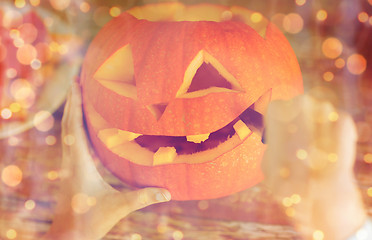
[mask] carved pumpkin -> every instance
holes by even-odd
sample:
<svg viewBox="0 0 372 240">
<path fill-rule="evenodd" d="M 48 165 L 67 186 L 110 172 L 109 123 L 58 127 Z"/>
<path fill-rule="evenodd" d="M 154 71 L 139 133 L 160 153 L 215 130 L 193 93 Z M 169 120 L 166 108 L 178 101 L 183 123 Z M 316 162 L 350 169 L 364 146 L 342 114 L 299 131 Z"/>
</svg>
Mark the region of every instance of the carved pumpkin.
<svg viewBox="0 0 372 240">
<path fill-rule="evenodd" d="M 251 22 L 253 12 L 240 7 L 229 7 L 204 4 L 189 7 L 179 3 L 163 3 L 133 8 L 106 24 L 90 45 L 82 68 L 81 78 L 83 90 L 84 111 L 92 143 L 105 166 L 124 182 L 136 186 L 154 186 L 167 188 L 172 194 L 172 199 L 183 200 L 216 198 L 243 190 L 260 182 L 263 176 L 259 167 L 265 146 L 261 141 L 262 118 L 269 102 L 274 99 L 288 99 L 303 91 L 301 73 L 294 53 L 284 36 L 276 27 L 265 19 L 255 23 Z"/>
</svg>

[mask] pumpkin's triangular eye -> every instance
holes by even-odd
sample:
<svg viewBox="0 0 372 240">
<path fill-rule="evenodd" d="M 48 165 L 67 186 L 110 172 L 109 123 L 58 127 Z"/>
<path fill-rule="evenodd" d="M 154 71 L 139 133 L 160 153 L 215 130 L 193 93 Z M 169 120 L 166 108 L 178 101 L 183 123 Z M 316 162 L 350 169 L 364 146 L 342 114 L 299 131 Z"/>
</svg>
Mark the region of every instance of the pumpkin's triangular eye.
<svg viewBox="0 0 372 240">
<path fill-rule="evenodd" d="M 189 65 L 185 72 L 184 80 L 175 97 L 182 98 L 195 98 L 207 95 L 208 94 L 216 92 L 245 92 L 233 75 L 228 72 L 217 60 L 205 51 L 201 50 L 192 61 Z"/>
<path fill-rule="evenodd" d="M 128 44 L 121 48 L 112 55 L 102 64 L 94 75 L 94 78 L 99 82 L 105 87 L 120 95 L 134 99 L 137 99 L 137 92 L 136 85 L 134 77 L 134 68 L 133 64 L 132 53 L 130 45 Z"/>
</svg>

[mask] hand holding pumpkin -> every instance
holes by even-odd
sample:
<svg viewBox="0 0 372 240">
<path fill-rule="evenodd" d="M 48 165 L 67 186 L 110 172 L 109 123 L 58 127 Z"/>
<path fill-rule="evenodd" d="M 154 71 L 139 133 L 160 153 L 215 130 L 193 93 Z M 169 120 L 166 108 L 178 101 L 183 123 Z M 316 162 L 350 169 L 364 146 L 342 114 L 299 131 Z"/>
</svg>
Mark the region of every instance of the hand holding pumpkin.
<svg viewBox="0 0 372 240">
<path fill-rule="evenodd" d="M 266 138 L 268 146 L 263 162 L 263 168 L 266 178 L 266 183 L 286 208 L 287 215 L 293 217 L 294 223 L 300 232 L 308 239 L 313 239 L 314 234 L 324 235 L 324 239 L 345 239 L 358 229 L 366 218 L 361 198 L 356 186 L 353 174 L 353 164 L 355 155 L 356 131 L 351 117 L 344 113 L 336 111 L 330 102 L 320 100 L 308 95 L 302 95 L 290 101 L 275 101 L 269 107 L 266 122 Z"/>
<path fill-rule="evenodd" d="M 62 164 L 63 171 L 60 190 L 58 197 L 56 211 L 50 231 L 45 235 L 45 239 L 77 239 L 82 240 L 87 239 L 91 240 L 96 239 L 101 239 L 114 225 L 131 212 L 155 203 L 162 202 L 170 200 L 170 195 L 168 191 L 164 189 L 152 188 L 146 188 L 130 192 L 120 192 L 114 189 L 102 179 L 96 168 L 91 154 L 88 145 L 82 122 L 81 97 L 80 88 L 78 84 L 74 83 L 66 103 L 62 124 L 63 155 Z"/>
</svg>

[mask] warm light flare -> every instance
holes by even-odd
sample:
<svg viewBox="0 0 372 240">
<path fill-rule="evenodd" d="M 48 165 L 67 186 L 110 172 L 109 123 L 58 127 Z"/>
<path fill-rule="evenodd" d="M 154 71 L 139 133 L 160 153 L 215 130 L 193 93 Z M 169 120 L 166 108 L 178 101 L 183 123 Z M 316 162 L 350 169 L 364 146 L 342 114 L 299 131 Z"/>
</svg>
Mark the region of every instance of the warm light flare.
<svg viewBox="0 0 372 240">
<path fill-rule="evenodd" d="M 40 5 L 40 0 L 29 0 L 31 5 L 35 7 Z"/>
<path fill-rule="evenodd" d="M 340 69 L 342 69 L 345 65 L 346 64 L 344 59 L 340 58 L 339 58 L 335 60 L 335 66 Z"/>
<path fill-rule="evenodd" d="M 306 2 L 306 0 L 295 0 L 296 4 L 299 6 L 303 6 Z"/>
<path fill-rule="evenodd" d="M 323 79 L 328 82 L 332 81 L 334 78 L 334 74 L 333 73 L 328 71 L 329 72 L 325 72 L 323 75 Z"/>
<path fill-rule="evenodd" d="M 326 20 L 328 15 L 326 11 L 322 9 L 318 11 L 316 15 L 317 20 L 320 21 L 324 21 Z"/>
<path fill-rule="evenodd" d="M 367 13 L 365 12 L 360 12 L 358 15 L 358 20 L 363 23 L 368 21 L 369 19 L 369 17 Z"/>
<path fill-rule="evenodd" d="M 33 43 L 36 39 L 38 35 L 38 31 L 36 27 L 33 24 L 29 23 L 24 23 L 18 28 L 19 36 L 19 37 L 23 39 L 24 42 L 28 44 Z"/>
<path fill-rule="evenodd" d="M 301 160 L 305 160 L 308 156 L 308 155 L 307 151 L 303 149 L 299 149 L 296 153 L 297 158 Z"/>
<path fill-rule="evenodd" d="M 261 21 L 262 21 L 263 17 L 261 13 L 256 12 L 252 14 L 250 18 L 252 19 L 250 20 L 254 23 L 257 23 Z"/>
<path fill-rule="evenodd" d="M 303 30 L 304 23 L 303 19 L 299 14 L 295 13 L 291 13 L 287 15 L 286 15 L 283 20 L 283 29 L 289 33 L 294 34 L 298 33 Z"/>
<path fill-rule="evenodd" d="M 59 173 L 57 171 L 53 170 L 51 172 L 50 170 L 47 174 L 47 178 L 52 181 L 53 181 L 59 178 Z"/>
<path fill-rule="evenodd" d="M 83 214 L 89 211 L 90 208 L 96 204 L 96 199 L 93 197 L 91 197 L 84 193 L 78 193 L 74 195 L 71 201 L 71 206 L 74 212 L 78 214 Z"/>
<path fill-rule="evenodd" d="M 22 64 L 26 65 L 30 65 L 33 60 L 37 57 L 37 52 L 34 46 L 29 44 L 26 44 L 22 46 L 17 50 L 17 60 Z"/>
<path fill-rule="evenodd" d="M 46 144 L 50 146 L 54 145 L 54 143 L 55 145 L 57 140 L 56 137 L 52 135 L 48 135 L 45 139 Z"/>
<path fill-rule="evenodd" d="M 5 108 L 3 109 L 2 109 L 0 114 L 3 119 L 10 119 L 12 117 L 12 113 L 10 109 L 6 108 Z"/>
<path fill-rule="evenodd" d="M 6 232 L 6 237 L 9 239 L 15 239 L 17 238 L 17 234 L 16 230 L 12 229 L 8 229 Z"/>
<path fill-rule="evenodd" d="M 22 24 L 23 18 L 22 14 L 21 13 L 17 11 L 9 10 L 10 11 L 6 11 L 3 16 L 2 23 L 3 26 L 8 29 L 15 28 Z"/>
<path fill-rule="evenodd" d="M 6 71 L 6 76 L 11 79 L 11 78 L 15 78 L 17 76 L 17 72 L 16 69 L 12 68 L 8 68 Z"/>
<path fill-rule="evenodd" d="M 313 240 L 323 240 L 324 238 L 324 233 L 322 231 L 318 230 L 317 230 L 313 232 Z"/>
<path fill-rule="evenodd" d="M 25 208 L 28 210 L 33 210 L 34 209 L 36 205 L 35 201 L 31 200 L 27 200 L 25 203 Z"/>
<path fill-rule="evenodd" d="M 46 132 L 53 128 L 54 124 L 54 118 L 50 112 L 42 110 L 36 113 L 33 120 L 33 123 L 36 129 L 42 132 Z"/>
<path fill-rule="evenodd" d="M 174 240 L 182 240 L 184 236 L 183 232 L 177 230 L 175 231 L 174 231 L 172 235 Z"/>
<path fill-rule="evenodd" d="M 63 10 L 67 9 L 69 7 L 71 0 L 49 0 L 49 1 L 53 8 L 60 11 Z"/>
<path fill-rule="evenodd" d="M 119 7 L 111 7 L 109 12 L 112 17 L 116 17 L 120 15 L 121 13 L 121 11 Z"/>
<path fill-rule="evenodd" d="M 371 187 L 367 189 L 367 195 L 370 197 L 372 197 L 372 187 Z"/>
<path fill-rule="evenodd" d="M 26 3 L 25 0 L 15 0 L 14 3 L 14 4 L 17 8 L 21 8 L 25 7 Z"/>
<path fill-rule="evenodd" d="M 15 187 L 20 184 L 22 180 L 23 174 L 19 167 L 15 165 L 9 165 L 4 168 L 3 169 L 1 173 L 1 178 L 4 184 L 5 184 L 10 187 Z"/>
<path fill-rule="evenodd" d="M 63 138 L 63 142 L 67 145 L 70 146 L 74 144 L 75 142 L 75 137 L 72 135 L 67 135 Z"/>
<path fill-rule="evenodd" d="M 87 2 L 82 2 L 80 5 L 80 10 L 84 13 L 85 13 L 89 12 L 90 8 L 90 4 Z"/>
<path fill-rule="evenodd" d="M 363 73 L 366 69 L 367 65 L 367 62 L 363 55 L 357 54 L 353 54 L 347 58 L 347 68 L 349 71 L 351 73 L 355 75 L 359 75 Z"/>
<path fill-rule="evenodd" d="M 130 240 L 142 240 L 142 236 L 140 234 L 136 233 L 135 233 L 131 235 Z"/>
<path fill-rule="evenodd" d="M 332 37 L 329 37 L 323 42 L 322 47 L 322 51 L 324 55 L 328 58 L 334 59 L 341 55 L 341 54 L 343 50 L 343 46 L 340 40 L 336 38 Z"/>
<path fill-rule="evenodd" d="M 368 153 L 364 155 L 363 159 L 366 163 L 371 164 L 372 164 L 372 153 Z"/>
</svg>

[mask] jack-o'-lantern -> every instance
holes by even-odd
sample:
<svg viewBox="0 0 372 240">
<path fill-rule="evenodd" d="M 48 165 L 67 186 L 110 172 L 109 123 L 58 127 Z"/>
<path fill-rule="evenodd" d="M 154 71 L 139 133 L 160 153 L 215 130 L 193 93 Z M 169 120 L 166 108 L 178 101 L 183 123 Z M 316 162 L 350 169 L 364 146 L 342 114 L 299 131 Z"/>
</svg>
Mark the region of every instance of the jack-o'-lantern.
<svg viewBox="0 0 372 240">
<path fill-rule="evenodd" d="M 270 100 L 291 98 L 303 91 L 301 72 L 294 53 L 283 34 L 271 23 L 258 14 L 241 7 L 229 7 L 206 4 L 191 6 L 175 3 L 163 3 L 133 8 L 107 23 L 93 41 L 88 49 L 82 69 L 81 80 L 83 91 L 84 112 L 92 143 L 104 165 L 115 175 L 128 184 L 139 187 L 152 186 L 167 188 L 176 200 L 204 199 L 221 197 L 240 191 L 256 184 L 263 179 L 259 164 L 266 146 L 262 142 L 262 119 Z"/>
</svg>

